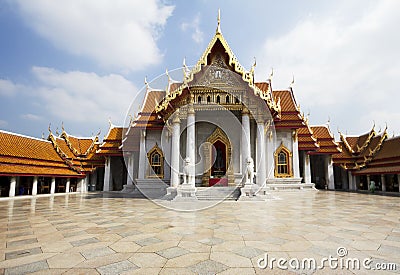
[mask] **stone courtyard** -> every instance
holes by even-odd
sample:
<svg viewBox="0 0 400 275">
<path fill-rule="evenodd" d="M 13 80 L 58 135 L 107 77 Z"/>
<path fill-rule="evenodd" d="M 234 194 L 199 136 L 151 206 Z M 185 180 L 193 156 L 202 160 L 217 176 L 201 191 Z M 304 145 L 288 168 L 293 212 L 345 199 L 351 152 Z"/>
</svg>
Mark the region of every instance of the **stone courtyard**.
<svg viewBox="0 0 400 275">
<path fill-rule="evenodd" d="M 266 256 L 286 259 L 311 257 L 318 259 L 331 256 L 338 257 L 338 247 L 346 248 L 348 257 L 362 259 L 371 257 L 372 267 L 377 263 L 397 263 L 396 271 L 379 271 L 379 274 L 400 273 L 400 202 L 398 197 L 387 197 L 374 195 L 324 191 L 316 192 L 279 192 L 274 195 L 279 198 L 267 201 L 227 201 L 210 208 L 193 212 L 181 212 L 167 209 L 145 199 L 124 197 L 116 193 L 64 194 L 60 196 L 5 200 L 0 201 L 0 274 L 125 274 L 293 274 L 297 273 L 316 274 L 364 274 L 372 272 L 364 269 L 354 270 L 324 268 L 315 270 L 282 270 L 276 267 L 261 269 L 258 265 L 259 259 Z"/>
</svg>

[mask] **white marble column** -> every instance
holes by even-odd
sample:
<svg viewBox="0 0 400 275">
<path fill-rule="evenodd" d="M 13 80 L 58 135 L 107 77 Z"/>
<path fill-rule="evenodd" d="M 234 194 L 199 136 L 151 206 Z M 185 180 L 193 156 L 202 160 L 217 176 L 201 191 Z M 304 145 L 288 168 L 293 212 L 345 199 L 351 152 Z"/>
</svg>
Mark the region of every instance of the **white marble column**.
<svg viewBox="0 0 400 275">
<path fill-rule="evenodd" d="M 242 132 L 241 141 L 242 161 L 242 172 L 243 176 L 246 170 L 246 162 L 248 157 L 251 157 L 251 153 L 250 134 L 250 121 L 249 112 L 245 107 L 242 112 Z"/>
<path fill-rule="evenodd" d="M 259 186 L 263 186 L 266 182 L 266 163 L 265 142 L 265 126 L 263 122 L 257 122 L 257 156 L 256 160 L 257 162 L 256 166 L 257 172 L 257 183 Z"/>
<path fill-rule="evenodd" d="M 180 145 L 180 126 L 179 111 L 177 110 L 172 121 L 172 135 L 171 156 L 171 185 L 172 187 L 176 187 L 179 185 L 180 181 L 179 173 Z"/>
<path fill-rule="evenodd" d="M 356 189 L 356 182 L 353 175 L 352 175 L 351 171 L 348 171 L 348 176 L 349 186 L 349 190 L 350 190 L 356 191 L 357 187 Z"/>
<path fill-rule="evenodd" d="M 370 190 L 370 184 L 371 180 L 370 179 L 370 175 L 367 175 L 367 184 L 366 182 L 367 186 L 367 190 Z"/>
<path fill-rule="evenodd" d="M 131 185 L 132 187 L 133 183 L 134 161 L 134 153 L 132 152 L 126 152 L 126 158 L 128 163 L 127 164 L 127 185 Z"/>
<path fill-rule="evenodd" d="M 51 179 L 50 194 L 54 194 L 55 193 L 56 181 L 55 177 L 52 177 Z"/>
<path fill-rule="evenodd" d="M 65 190 L 67 194 L 68 193 L 70 192 L 70 178 L 67 178 L 66 185 L 65 189 L 66 188 Z"/>
<path fill-rule="evenodd" d="M 333 190 L 335 189 L 334 176 L 333 168 L 333 164 L 331 155 L 327 155 L 325 156 L 326 164 L 326 172 L 325 176 L 326 180 L 326 183 L 328 187 L 328 189 Z"/>
<path fill-rule="evenodd" d="M 147 158 L 146 145 L 145 147 L 146 141 L 145 143 L 146 135 L 146 131 L 144 128 L 142 131 L 141 129 L 140 142 L 139 163 L 138 178 L 139 179 L 144 179 L 145 177 L 146 170 L 148 161 L 147 162 Z"/>
<path fill-rule="evenodd" d="M 10 186 L 9 193 L 9 197 L 13 197 L 15 196 L 15 192 L 17 179 L 16 177 L 11 177 L 10 180 Z"/>
<path fill-rule="evenodd" d="M 85 178 L 83 180 L 82 188 L 81 193 L 87 193 L 88 191 L 88 186 L 90 183 L 90 174 L 87 174 Z"/>
<path fill-rule="evenodd" d="M 310 155 L 308 155 L 305 151 L 304 153 L 304 158 L 303 156 L 304 166 L 303 164 L 304 170 L 304 182 L 308 184 L 312 183 L 311 182 L 311 170 Z"/>
<path fill-rule="evenodd" d="M 38 182 L 38 178 L 36 175 L 34 178 L 33 176 L 33 181 L 31 193 L 33 196 L 37 195 L 37 188 Z"/>
<path fill-rule="evenodd" d="M 385 175 L 382 174 L 381 177 L 381 181 L 382 191 L 385 192 L 386 192 L 386 184 Z"/>
<path fill-rule="evenodd" d="M 192 182 L 188 183 L 194 187 L 195 185 L 195 168 L 196 160 L 195 155 L 196 157 L 195 138 L 195 112 L 193 106 L 193 104 L 190 104 L 187 115 L 187 143 L 186 152 L 187 156 L 190 160 L 191 167 L 190 168 L 190 178 Z"/>
<path fill-rule="evenodd" d="M 274 151 L 275 151 L 273 139 L 273 135 L 272 131 L 268 131 L 266 137 L 266 153 L 267 177 L 268 179 L 272 179 L 275 177 L 274 172 L 275 167 L 274 158 Z"/>
<path fill-rule="evenodd" d="M 300 174 L 299 157 L 298 143 L 297 130 L 293 131 L 292 138 L 293 144 L 292 142 L 293 156 L 293 174 L 294 178 L 300 178 Z"/>
<path fill-rule="evenodd" d="M 112 184 L 112 179 L 111 162 L 111 157 L 106 157 L 105 166 L 104 180 L 103 191 L 111 191 L 110 188 L 110 187 Z"/>
</svg>

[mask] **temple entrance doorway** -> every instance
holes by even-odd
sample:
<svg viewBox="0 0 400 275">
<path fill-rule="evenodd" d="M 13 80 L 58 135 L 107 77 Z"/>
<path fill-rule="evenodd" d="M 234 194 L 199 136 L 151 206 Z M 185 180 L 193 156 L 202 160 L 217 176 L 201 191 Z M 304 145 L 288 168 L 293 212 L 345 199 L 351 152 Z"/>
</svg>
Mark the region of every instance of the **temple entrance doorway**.
<svg viewBox="0 0 400 275">
<path fill-rule="evenodd" d="M 234 180 L 233 171 L 231 161 L 232 151 L 230 142 L 227 136 L 221 129 L 217 127 L 207 140 L 206 146 L 204 146 L 204 152 L 205 160 L 204 166 L 206 170 L 203 175 L 203 186 L 228 186 L 229 184 L 234 185 Z"/>
<path fill-rule="evenodd" d="M 213 144 L 212 156 L 212 160 L 214 160 L 214 162 L 211 168 L 211 176 L 209 182 L 209 186 L 218 185 L 227 186 L 228 184 L 228 180 L 225 176 L 226 172 L 226 161 L 227 157 L 226 152 L 226 146 L 222 141 L 218 140 Z"/>
</svg>

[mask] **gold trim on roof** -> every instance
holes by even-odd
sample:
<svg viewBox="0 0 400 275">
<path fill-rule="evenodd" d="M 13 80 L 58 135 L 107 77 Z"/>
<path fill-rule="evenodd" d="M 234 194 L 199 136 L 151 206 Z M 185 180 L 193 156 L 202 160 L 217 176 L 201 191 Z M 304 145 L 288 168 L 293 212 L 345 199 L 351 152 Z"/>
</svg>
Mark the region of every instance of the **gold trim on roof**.
<svg viewBox="0 0 400 275">
<path fill-rule="evenodd" d="M 281 108 L 279 100 L 276 104 L 273 99 L 271 93 L 265 92 L 261 90 L 255 85 L 254 80 L 254 71 L 247 72 L 244 68 L 239 62 L 223 36 L 219 28 L 217 30 L 214 36 L 211 40 L 206 49 L 197 63 L 190 72 L 184 79 L 183 84 L 175 90 L 170 92 L 161 102 L 159 102 L 155 108 L 156 113 L 160 112 L 167 109 L 169 105 L 170 101 L 174 100 L 178 96 L 182 94 L 183 90 L 189 86 L 188 83 L 192 81 L 194 77 L 194 75 L 201 71 L 203 66 L 207 65 L 207 58 L 215 44 L 219 39 L 229 57 L 229 65 L 233 67 L 234 71 L 242 76 L 242 80 L 248 83 L 249 87 L 253 89 L 255 95 L 258 96 L 267 102 L 267 104 L 270 110 L 280 114 Z"/>
</svg>

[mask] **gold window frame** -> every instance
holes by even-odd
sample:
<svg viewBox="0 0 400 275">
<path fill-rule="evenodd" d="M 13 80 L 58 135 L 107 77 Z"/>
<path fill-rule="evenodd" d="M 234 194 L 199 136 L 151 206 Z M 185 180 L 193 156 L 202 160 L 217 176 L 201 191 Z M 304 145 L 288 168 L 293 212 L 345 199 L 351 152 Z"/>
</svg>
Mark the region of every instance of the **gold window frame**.
<svg viewBox="0 0 400 275">
<path fill-rule="evenodd" d="M 288 178 L 293 177 L 292 162 L 292 152 L 286 147 L 285 147 L 282 142 L 281 144 L 275 152 L 274 154 L 275 160 L 275 169 L 274 173 L 276 178 Z M 280 173 L 279 170 L 280 170 L 279 167 L 283 165 L 279 163 L 279 155 L 282 153 L 284 153 L 286 157 L 286 164 L 284 164 L 284 166 L 287 166 L 287 173 Z"/>
</svg>

